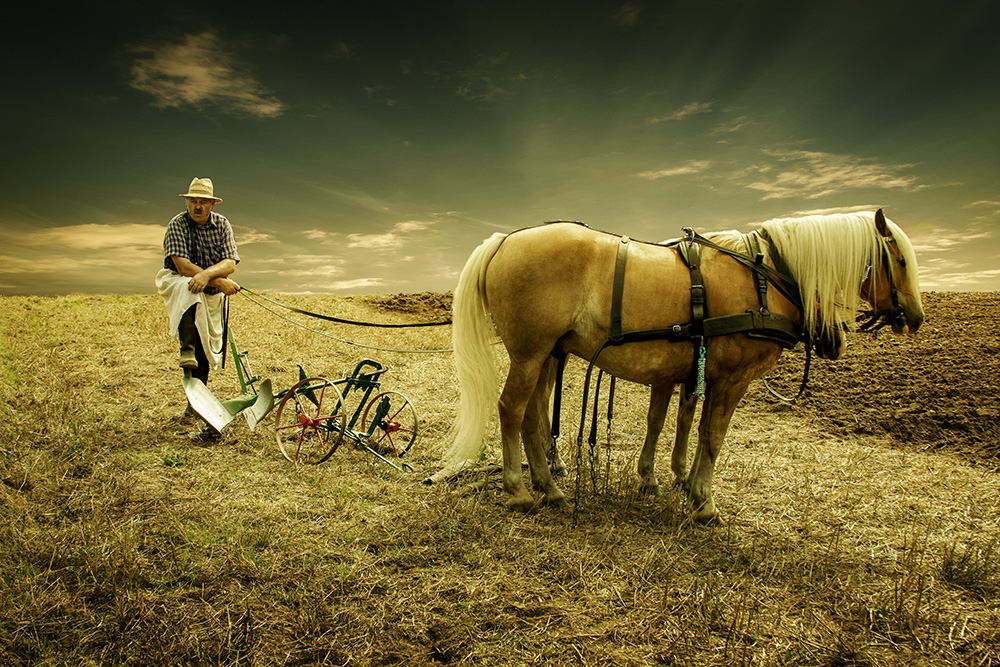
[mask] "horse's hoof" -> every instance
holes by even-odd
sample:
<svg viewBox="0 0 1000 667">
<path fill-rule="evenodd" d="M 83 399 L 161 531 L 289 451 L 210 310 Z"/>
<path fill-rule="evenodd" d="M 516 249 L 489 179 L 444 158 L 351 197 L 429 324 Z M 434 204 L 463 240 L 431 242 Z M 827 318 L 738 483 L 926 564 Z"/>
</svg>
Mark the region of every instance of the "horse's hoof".
<svg viewBox="0 0 1000 667">
<path fill-rule="evenodd" d="M 720 523 L 719 514 L 714 508 L 710 509 L 704 509 L 704 508 L 695 512 L 692 517 L 694 522 L 701 525 L 714 525 Z"/>
<path fill-rule="evenodd" d="M 644 496 L 659 498 L 663 497 L 663 491 L 659 484 L 655 484 L 651 485 L 647 484 L 640 484 L 639 489 L 639 493 Z"/>
<path fill-rule="evenodd" d="M 509 509 L 524 514 L 529 514 L 537 509 L 537 503 L 530 495 L 526 497 L 515 497 L 508 500 L 507 505 Z"/>
<path fill-rule="evenodd" d="M 551 498 L 552 499 L 547 498 L 545 502 L 548 506 L 556 509 L 562 511 L 569 509 L 569 504 L 564 496 L 559 496 L 561 497 Z"/>
</svg>

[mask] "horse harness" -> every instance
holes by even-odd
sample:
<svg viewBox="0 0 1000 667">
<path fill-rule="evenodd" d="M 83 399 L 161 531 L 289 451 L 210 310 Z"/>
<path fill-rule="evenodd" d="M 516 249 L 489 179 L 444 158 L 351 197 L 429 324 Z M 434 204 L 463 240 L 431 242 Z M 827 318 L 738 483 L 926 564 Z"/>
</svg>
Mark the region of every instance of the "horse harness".
<svg viewBox="0 0 1000 667">
<path fill-rule="evenodd" d="M 748 254 L 743 254 L 715 243 L 695 232 L 690 228 L 684 228 L 685 237 L 662 244 L 666 247 L 675 247 L 689 270 L 691 278 L 691 321 L 659 329 L 629 332 L 622 331 L 621 308 L 630 237 L 621 237 L 617 252 L 612 295 L 612 306 L 609 337 L 592 358 L 591 365 L 595 364 L 598 356 L 605 348 L 632 342 L 663 340 L 675 342 L 693 341 L 698 354 L 694 369 L 686 384 L 688 395 L 694 394 L 704 399 L 705 338 L 746 332 L 751 337 L 776 341 L 789 349 L 805 338 L 800 324 L 794 320 L 771 312 L 768 308 L 768 287 L 769 283 L 801 310 L 801 298 L 784 262 L 771 248 L 770 255 L 777 268 L 772 268 L 765 263 L 766 254 L 762 242 L 768 240 L 761 231 L 742 235 Z M 701 266 L 701 246 L 707 246 L 731 257 L 750 269 L 753 275 L 760 307 L 740 313 L 706 318 L 706 295 Z"/>
<path fill-rule="evenodd" d="M 684 237 L 660 244 L 665 247 L 675 247 L 690 272 L 692 321 L 659 329 L 623 332 L 621 310 L 630 236 L 621 236 L 617 251 L 613 283 L 609 337 L 598 349 L 590 360 L 584 382 L 583 405 L 578 446 L 582 439 L 583 423 L 587 409 L 590 379 L 598 357 L 605 348 L 627 343 L 660 340 L 694 343 L 697 351 L 694 367 L 685 384 L 686 394 L 704 399 L 705 338 L 741 333 L 750 337 L 776 341 L 789 350 L 801 341 L 805 342 L 805 365 L 798 395 L 802 395 L 807 383 L 813 341 L 811 333 L 805 331 L 799 322 L 771 312 L 768 308 L 768 284 L 772 286 L 803 313 L 801 295 L 788 267 L 774 246 L 766 229 L 743 234 L 742 239 L 747 250 L 746 254 L 722 246 L 698 234 L 691 227 L 684 227 Z M 751 270 L 756 287 L 759 308 L 741 313 L 705 318 L 706 297 L 701 268 L 701 249 L 703 245 L 725 254 Z M 905 321 L 889 264 L 887 244 L 894 240 L 890 236 L 882 238 L 881 259 L 886 268 L 892 305 L 889 309 L 864 311 L 857 318 L 859 331 L 874 332 L 886 325 Z M 557 368 L 551 429 L 553 444 L 558 437 L 562 387 L 566 355 L 556 353 Z M 596 426 L 596 397 L 594 423 L 591 429 L 591 445 L 594 445 Z M 796 397 L 786 398 L 768 387 L 769 391 L 781 400 L 790 401 Z M 769 255 L 774 268 L 764 262 Z M 614 379 L 612 375 L 610 392 L 613 396 Z M 611 408 L 609 395 L 609 421 Z"/>
<path fill-rule="evenodd" d="M 624 332 L 622 328 L 622 303 L 630 237 L 622 236 L 618 245 L 613 283 L 609 337 L 598 349 L 590 360 L 584 382 L 583 411 L 587 410 L 590 379 L 598 357 L 605 348 L 628 343 L 661 340 L 676 342 L 693 341 L 697 354 L 693 369 L 685 384 L 686 394 L 704 398 L 704 372 L 706 357 L 705 338 L 746 332 L 750 337 L 777 341 L 790 350 L 800 341 L 806 341 L 806 370 L 811 349 L 811 340 L 795 320 L 770 312 L 768 308 L 768 283 L 774 287 L 801 311 L 802 303 L 797 285 L 791 277 L 787 266 L 770 243 L 770 253 L 765 252 L 762 242 L 770 241 L 765 230 L 741 235 L 748 252 L 744 254 L 717 244 L 698 234 L 691 228 L 685 226 L 683 238 L 660 244 L 665 247 L 674 247 L 690 271 L 692 321 L 652 330 Z M 701 249 L 703 245 L 728 255 L 751 270 L 754 277 L 759 306 L 757 310 L 749 309 L 742 313 L 706 318 L 706 299 L 701 267 Z M 558 358 L 552 421 L 553 442 L 559 435 L 559 420 L 562 384 L 566 355 L 561 353 Z M 769 267 L 764 261 L 769 254 L 776 268 Z M 591 427 L 591 440 L 593 445 L 596 426 Z M 581 420 L 580 438 L 583 430 L 584 415 Z M 610 392 L 614 391 L 613 376 Z"/>
</svg>

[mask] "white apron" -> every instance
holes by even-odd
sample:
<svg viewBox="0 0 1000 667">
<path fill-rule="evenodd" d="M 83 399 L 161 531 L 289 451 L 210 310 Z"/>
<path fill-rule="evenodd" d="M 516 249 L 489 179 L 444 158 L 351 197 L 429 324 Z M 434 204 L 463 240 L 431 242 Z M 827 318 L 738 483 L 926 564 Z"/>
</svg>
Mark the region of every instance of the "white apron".
<svg viewBox="0 0 1000 667">
<path fill-rule="evenodd" d="M 164 301 L 169 320 L 169 332 L 172 338 L 177 336 L 179 323 L 184 313 L 193 305 L 197 305 L 195 321 L 203 349 L 212 368 L 217 368 L 221 362 L 223 339 L 223 312 L 224 294 L 218 293 L 213 295 L 195 294 L 189 291 L 188 284 L 190 279 L 166 268 L 161 268 L 156 275 L 155 282 L 158 292 Z"/>
</svg>

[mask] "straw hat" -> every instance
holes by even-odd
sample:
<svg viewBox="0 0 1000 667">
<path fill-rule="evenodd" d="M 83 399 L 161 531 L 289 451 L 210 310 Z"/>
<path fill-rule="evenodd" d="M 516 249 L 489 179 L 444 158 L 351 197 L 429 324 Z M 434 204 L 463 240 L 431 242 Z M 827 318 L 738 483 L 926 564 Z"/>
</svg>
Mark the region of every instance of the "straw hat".
<svg viewBox="0 0 1000 667">
<path fill-rule="evenodd" d="M 195 177 L 191 182 L 188 189 L 188 193 L 179 195 L 182 197 L 189 198 L 197 198 L 212 199 L 218 202 L 222 202 L 221 198 L 214 196 L 214 190 L 212 181 L 208 178 L 199 178 Z"/>
</svg>

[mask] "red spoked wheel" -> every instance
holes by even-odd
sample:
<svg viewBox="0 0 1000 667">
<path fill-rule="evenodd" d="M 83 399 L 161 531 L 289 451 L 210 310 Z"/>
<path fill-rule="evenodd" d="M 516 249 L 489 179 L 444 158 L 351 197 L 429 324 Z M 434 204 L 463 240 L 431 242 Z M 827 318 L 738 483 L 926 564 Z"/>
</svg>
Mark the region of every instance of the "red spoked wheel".
<svg viewBox="0 0 1000 667">
<path fill-rule="evenodd" d="M 368 440 L 369 446 L 377 452 L 401 457 L 410 449 L 417 438 L 419 424 L 416 410 L 411 401 L 403 394 L 393 391 L 387 391 L 377 395 L 370 400 L 364 411 L 361 428 L 364 433 L 370 433 Z M 382 409 L 378 408 L 384 401 L 386 406 Z"/>
<path fill-rule="evenodd" d="M 278 447 L 287 460 L 298 463 L 318 464 L 327 460 L 342 442 L 346 425 L 344 398 L 334 383 L 324 378 L 315 377 L 302 380 L 286 392 L 279 405 L 275 419 L 275 431 Z"/>
</svg>

